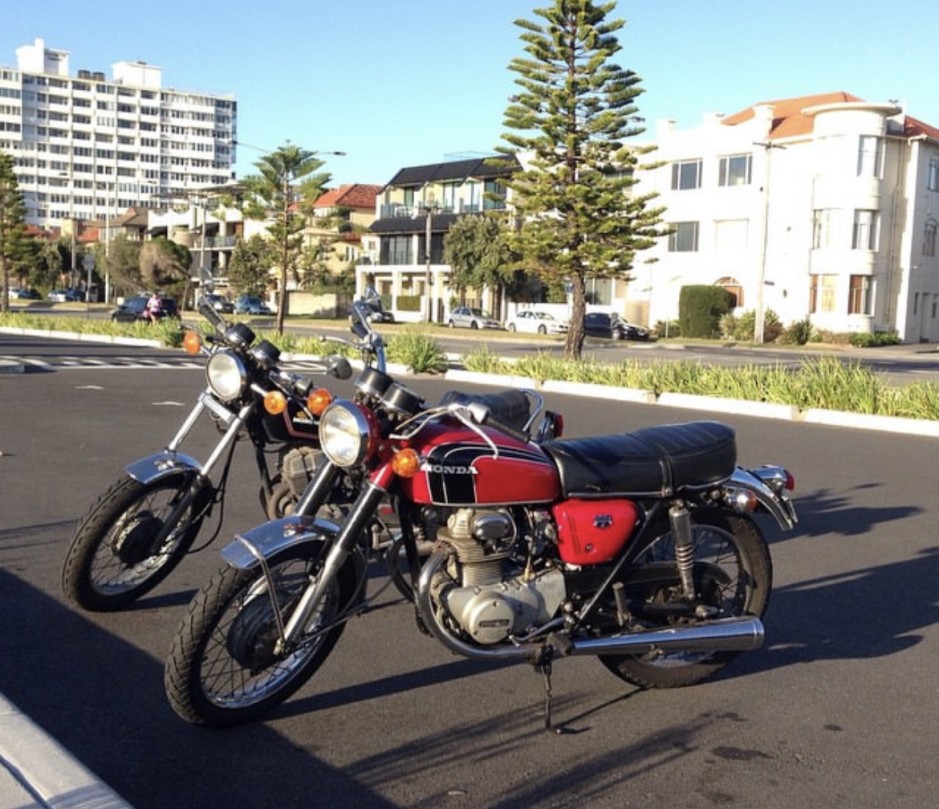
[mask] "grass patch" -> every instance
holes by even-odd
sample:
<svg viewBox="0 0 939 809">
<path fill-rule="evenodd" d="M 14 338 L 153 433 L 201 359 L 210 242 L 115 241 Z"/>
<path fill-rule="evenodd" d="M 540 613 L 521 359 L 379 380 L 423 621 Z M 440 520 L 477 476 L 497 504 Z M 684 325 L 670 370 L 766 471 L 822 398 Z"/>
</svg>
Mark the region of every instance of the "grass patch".
<svg viewBox="0 0 939 809">
<path fill-rule="evenodd" d="M 697 362 L 682 361 L 602 363 L 592 356 L 576 361 L 542 352 L 510 362 L 500 357 L 484 342 L 463 357 L 464 367 L 475 372 L 527 377 L 539 382 L 558 380 L 649 390 L 657 395 L 666 392 L 694 394 L 790 405 L 803 409 L 812 408 L 939 421 L 939 383 L 919 382 L 903 386 L 894 385 L 856 361 L 844 361 L 827 355 L 804 360 L 797 365 L 750 365 L 729 367 Z M 0 326 L 157 339 L 169 346 L 179 346 L 183 332 L 179 322 L 121 324 L 99 319 L 34 315 L 24 312 L 0 314 Z M 406 327 L 388 337 L 388 359 L 419 373 L 439 373 L 447 370 L 448 362 L 436 339 L 416 327 Z M 333 354 L 355 355 L 354 349 L 329 340 L 271 332 L 260 334 L 284 351 L 321 356 Z"/>
</svg>

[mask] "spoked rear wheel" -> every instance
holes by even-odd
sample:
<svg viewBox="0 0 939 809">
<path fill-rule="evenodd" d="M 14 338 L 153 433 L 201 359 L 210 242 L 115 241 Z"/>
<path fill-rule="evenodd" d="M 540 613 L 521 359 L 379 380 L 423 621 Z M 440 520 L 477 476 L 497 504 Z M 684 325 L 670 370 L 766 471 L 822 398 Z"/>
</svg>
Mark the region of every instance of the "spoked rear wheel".
<svg viewBox="0 0 939 809">
<path fill-rule="evenodd" d="M 189 490 L 195 472 L 183 470 L 157 481 L 145 484 L 127 476 L 122 477 L 102 495 L 79 525 L 66 556 L 62 574 L 62 586 L 67 597 L 86 610 L 105 611 L 122 609 L 153 588 L 169 574 L 187 552 L 199 530 L 203 514 L 196 503 L 186 507 L 162 541 L 159 536 L 179 503 Z"/>
<path fill-rule="evenodd" d="M 243 570 L 225 566 L 194 599 L 178 631 L 166 663 L 164 685 L 174 711 L 188 722 L 223 728 L 257 719 L 285 700 L 304 684 L 327 658 L 344 629 L 345 623 L 334 623 L 343 604 L 347 603 L 352 593 L 349 571 L 345 566 L 291 648 L 280 649 L 278 624 L 273 604 L 277 604 L 285 624 L 298 598 L 317 575 L 320 564 L 316 547 L 300 546 L 273 555 L 267 562 L 273 588 L 261 569 Z"/>
<path fill-rule="evenodd" d="M 757 525 L 748 518 L 715 512 L 694 515 L 692 526 L 694 557 L 693 575 L 699 606 L 714 619 L 745 615 L 762 616 L 768 604 L 772 583 L 772 566 L 768 547 Z M 628 602 L 636 608 L 638 622 L 645 628 L 660 628 L 696 620 L 682 615 L 681 589 L 675 559 L 675 542 L 667 521 L 663 520 L 661 531 L 638 556 L 623 579 Z M 739 652 L 664 653 L 655 652 L 643 655 L 602 655 L 600 661 L 619 677 L 642 688 L 666 688 L 690 685 L 710 677 L 729 663 Z"/>
</svg>

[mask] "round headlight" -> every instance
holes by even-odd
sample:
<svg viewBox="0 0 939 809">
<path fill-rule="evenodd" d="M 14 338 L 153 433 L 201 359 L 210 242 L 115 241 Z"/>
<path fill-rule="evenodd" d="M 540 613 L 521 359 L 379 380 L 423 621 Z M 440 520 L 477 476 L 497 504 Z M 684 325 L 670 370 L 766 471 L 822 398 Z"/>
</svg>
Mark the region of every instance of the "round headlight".
<svg viewBox="0 0 939 809">
<path fill-rule="evenodd" d="M 330 461 L 338 466 L 347 467 L 359 464 L 366 458 L 372 445 L 372 424 L 363 411 L 356 405 L 348 401 L 338 400 L 326 409 L 320 419 L 319 430 L 321 449 Z"/>
<path fill-rule="evenodd" d="M 215 395 L 224 402 L 239 398 L 243 393 L 247 385 L 247 373 L 241 358 L 229 351 L 219 351 L 211 356 L 206 367 L 206 375 L 208 383 Z"/>
</svg>

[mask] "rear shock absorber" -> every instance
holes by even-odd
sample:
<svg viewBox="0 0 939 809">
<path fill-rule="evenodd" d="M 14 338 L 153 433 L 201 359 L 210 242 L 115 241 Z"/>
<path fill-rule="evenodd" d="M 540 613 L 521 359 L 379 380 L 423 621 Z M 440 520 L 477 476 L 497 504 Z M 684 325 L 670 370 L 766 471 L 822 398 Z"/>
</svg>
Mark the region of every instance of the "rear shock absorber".
<svg viewBox="0 0 939 809">
<path fill-rule="evenodd" d="M 669 508 L 669 520 L 675 545 L 675 554 L 677 567 L 684 598 L 689 601 L 695 600 L 696 596 L 693 576 L 694 558 L 694 552 L 691 528 L 691 520 L 690 513 L 684 503 L 677 502 Z"/>
</svg>

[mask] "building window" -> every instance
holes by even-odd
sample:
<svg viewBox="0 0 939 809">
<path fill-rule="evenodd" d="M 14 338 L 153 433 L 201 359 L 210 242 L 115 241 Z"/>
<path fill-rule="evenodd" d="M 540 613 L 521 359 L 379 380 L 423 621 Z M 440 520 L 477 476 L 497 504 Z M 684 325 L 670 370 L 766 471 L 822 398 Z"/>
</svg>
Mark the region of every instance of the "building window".
<svg viewBox="0 0 939 809">
<path fill-rule="evenodd" d="M 850 275 L 848 310 L 848 314 L 855 314 L 870 315 L 870 277 L 865 275 Z"/>
<path fill-rule="evenodd" d="M 823 249 L 831 246 L 831 240 L 833 227 L 834 213 L 831 209 L 815 209 L 813 212 L 813 249 Z"/>
<path fill-rule="evenodd" d="M 412 259 L 412 248 L 413 238 L 409 235 L 399 235 L 386 237 L 381 239 L 380 256 L 380 263 L 386 265 L 405 265 L 414 263 Z"/>
<path fill-rule="evenodd" d="M 834 312 L 836 308 L 835 289 L 837 279 L 836 275 L 810 275 L 809 313 L 826 312 Z"/>
<path fill-rule="evenodd" d="M 876 136 L 869 136 L 861 135 L 859 141 L 857 176 L 864 177 L 881 178 L 883 163 L 883 140 Z"/>
<path fill-rule="evenodd" d="M 669 252 L 696 252 L 698 249 L 698 222 L 684 222 L 674 223 L 670 228 L 668 247 Z"/>
<path fill-rule="evenodd" d="M 719 186 L 730 186 L 749 185 L 751 181 L 752 155 L 748 154 L 740 154 L 720 158 L 719 167 Z"/>
<path fill-rule="evenodd" d="M 877 250 L 879 224 L 879 212 L 872 210 L 855 210 L 852 237 L 852 250 Z"/>
<path fill-rule="evenodd" d="M 934 191 L 939 191 L 939 159 L 931 158 L 929 161 L 927 173 L 927 190 Z"/>
<path fill-rule="evenodd" d="M 701 188 L 701 176 L 702 162 L 700 158 L 696 160 L 680 161 L 672 164 L 671 190 L 687 190 Z"/>
<path fill-rule="evenodd" d="M 925 256 L 934 257 L 936 254 L 936 248 L 937 228 L 939 225 L 935 219 L 930 219 L 925 222 L 922 253 Z"/>
<path fill-rule="evenodd" d="M 613 279 L 609 278 L 604 278 L 590 277 L 585 279 L 585 286 L 586 302 L 591 304 L 604 305 L 608 306 L 612 305 L 613 299 Z"/>
</svg>

